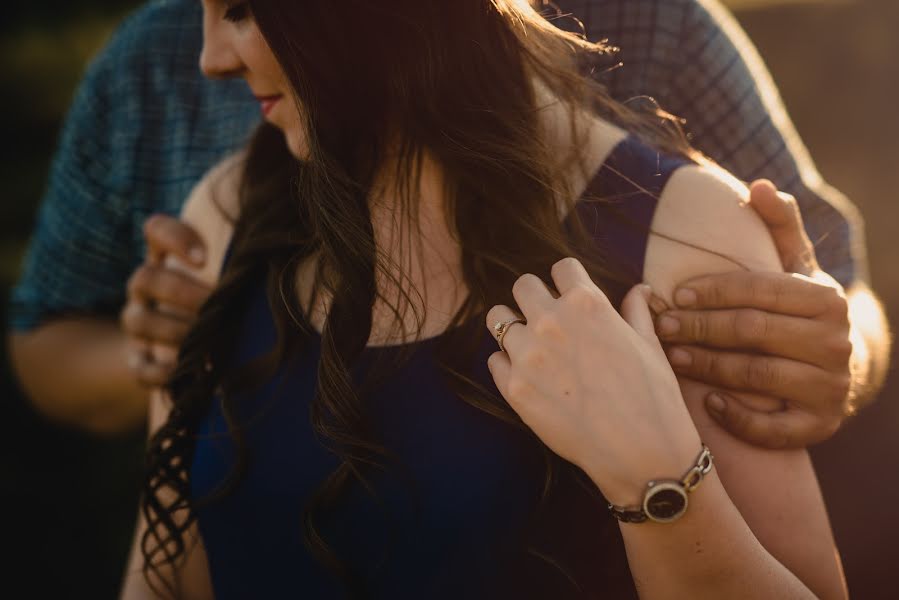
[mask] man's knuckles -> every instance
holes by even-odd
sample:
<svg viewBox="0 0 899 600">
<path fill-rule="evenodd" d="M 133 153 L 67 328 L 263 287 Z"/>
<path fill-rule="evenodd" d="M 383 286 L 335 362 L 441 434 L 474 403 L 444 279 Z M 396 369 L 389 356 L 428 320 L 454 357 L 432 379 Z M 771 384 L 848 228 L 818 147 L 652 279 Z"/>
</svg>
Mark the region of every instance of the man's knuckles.
<svg viewBox="0 0 899 600">
<path fill-rule="evenodd" d="M 733 369 L 738 384 L 745 388 L 772 391 L 782 388 L 787 383 L 783 373 L 770 358 L 763 356 L 749 356 L 734 358 L 734 362 L 739 361 L 743 362 L 742 368 Z"/>
<path fill-rule="evenodd" d="M 141 303 L 131 302 L 125 306 L 120 317 L 121 326 L 127 335 L 136 338 L 178 346 L 186 336 L 190 327 L 190 323 L 179 318 L 170 316 L 155 310 Z"/>
<path fill-rule="evenodd" d="M 145 305 L 133 301 L 127 303 L 120 314 L 120 324 L 126 333 L 133 336 L 138 335 L 142 328 L 143 316 L 146 310 Z"/>
<path fill-rule="evenodd" d="M 848 369 L 849 362 L 853 351 L 853 345 L 850 339 L 848 327 L 843 331 L 839 332 L 822 340 L 821 343 L 826 354 L 832 358 L 833 364 Z"/>
<path fill-rule="evenodd" d="M 164 302 L 188 309 L 195 310 L 199 308 L 208 296 L 211 290 L 187 275 L 164 266 L 157 266 L 149 264 L 143 264 L 133 273 L 126 286 L 128 297 L 151 300 L 155 302 Z"/>
<path fill-rule="evenodd" d="M 742 309 L 732 312 L 730 318 L 730 330 L 724 331 L 723 336 L 731 337 L 737 345 L 754 346 L 766 339 L 770 332 L 770 320 L 768 316 L 765 312 L 752 309 Z"/>
</svg>

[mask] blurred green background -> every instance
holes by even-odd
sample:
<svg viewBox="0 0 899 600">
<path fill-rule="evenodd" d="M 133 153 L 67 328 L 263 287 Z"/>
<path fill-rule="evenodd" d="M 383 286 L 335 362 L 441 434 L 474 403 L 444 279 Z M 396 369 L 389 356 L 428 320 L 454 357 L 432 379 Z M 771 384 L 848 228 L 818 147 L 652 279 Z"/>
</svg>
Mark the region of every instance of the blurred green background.
<svg viewBox="0 0 899 600">
<path fill-rule="evenodd" d="M 874 287 L 886 304 L 893 323 L 899 319 L 899 247 L 896 236 L 899 219 L 899 116 L 895 113 L 899 86 L 899 3 L 894 0 L 730 0 L 738 18 L 758 46 L 778 84 L 794 122 L 826 179 L 854 200 L 865 218 Z M 11 577 L 3 587 L 23 590 L 22 598 L 114 598 L 131 532 L 138 487 L 142 432 L 116 439 L 96 439 L 47 423 L 32 412 L 11 381 L 5 354 L 0 357 L 0 395 L 4 414 L 0 431 L 0 505 L 9 520 L 4 538 L 14 558 L 3 565 Z M 0 310 L 5 324 L 6 299 L 29 235 L 62 118 L 87 61 L 97 51 L 122 17 L 138 3 L 130 0 L 65 2 L 45 0 L 41 3 L 16 3 L 6 7 L 0 33 L 0 122 L 10 145 L 0 148 L 0 178 L 6 185 L 0 216 Z M 899 379 L 893 376 L 879 402 L 848 424 L 833 440 L 812 450 L 855 598 L 896 598 L 892 572 L 899 529 Z"/>
</svg>

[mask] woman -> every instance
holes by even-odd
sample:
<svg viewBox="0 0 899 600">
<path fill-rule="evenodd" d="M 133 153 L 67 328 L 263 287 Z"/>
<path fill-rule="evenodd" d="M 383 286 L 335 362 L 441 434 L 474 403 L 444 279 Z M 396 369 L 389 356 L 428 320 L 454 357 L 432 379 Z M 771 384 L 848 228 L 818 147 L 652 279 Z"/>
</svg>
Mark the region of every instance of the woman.
<svg viewBox="0 0 899 600">
<path fill-rule="evenodd" d="M 613 103 L 580 72 L 602 49 L 553 28 L 524 3 L 506 0 L 304 2 L 205 0 L 203 70 L 212 77 L 242 76 L 259 99 L 266 121 L 244 155 L 228 160 L 206 177 L 189 200 L 183 217 L 202 231 L 221 273 L 203 273 L 218 286 L 184 345 L 168 393 L 152 402 L 148 481 L 124 597 L 158 594 L 193 598 L 350 597 L 745 598 L 846 597 L 840 565 L 814 473 L 805 452 L 771 452 L 748 447 L 718 430 L 701 407 L 705 386 L 675 379 L 653 330 L 645 282 L 665 302 L 676 283 L 698 274 L 742 268 L 780 269 L 777 254 L 761 223 L 739 204 L 746 190 L 719 171 L 705 166 L 668 130 Z"/>
</svg>

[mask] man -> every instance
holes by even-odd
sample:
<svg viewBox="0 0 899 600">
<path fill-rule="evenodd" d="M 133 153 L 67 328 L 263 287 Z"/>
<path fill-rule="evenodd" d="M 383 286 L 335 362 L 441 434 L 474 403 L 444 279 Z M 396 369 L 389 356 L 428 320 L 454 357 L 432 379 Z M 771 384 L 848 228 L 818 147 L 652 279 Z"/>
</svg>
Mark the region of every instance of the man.
<svg viewBox="0 0 899 600">
<path fill-rule="evenodd" d="M 200 265 L 204 260 L 202 241 L 172 218 L 201 174 L 242 143 L 259 120 L 258 105 L 241 82 L 204 80 L 197 65 L 202 44 L 200 4 L 194 0 L 154 0 L 128 20 L 88 70 L 68 116 L 23 272 L 10 304 L 11 354 L 22 385 L 39 409 L 53 418 L 96 432 L 136 430 L 144 421 L 148 387 L 163 383 L 171 366 L 151 360 L 150 342 L 176 347 L 209 289 L 164 267 L 163 256 L 172 253 Z M 766 446 L 802 446 L 828 436 L 839 426 L 851 395 L 847 390 L 849 321 L 854 325 L 854 390 L 860 401 L 871 398 L 881 383 L 889 344 L 881 310 L 865 284 L 867 272 L 861 226 L 851 206 L 821 182 L 802 149 L 755 52 L 727 14 L 717 4 L 694 0 L 557 0 L 562 10 L 580 16 L 591 40 L 608 38 L 621 48 L 622 68 L 597 73 L 619 101 L 650 94 L 667 110 L 685 118 L 695 146 L 747 181 L 765 177 L 796 198 L 822 266 L 839 284 L 818 272 L 792 204 L 781 201 L 764 182 L 754 186 L 753 205 L 771 226 L 786 267 L 809 277 L 742 273 L 693 282 L 694 305 L 661 315 L 658 329 L 674 360 L 683 349 L 692 360 L 680 373 L 720 384 L 726 409 L 712 413 L 735 434 Z M 771 414 L 749 410 L 737 398 L 749 391 L 784 399 L 786 410 Z M 832 339 L 833 349 L 827 369 L 798 340 Z M 796 390 L 790 375 L 799 373 L 827 394 L 809 394 L 810 385 Z M 178 306 L 182 313 L 177 319 L 156 309 L 158 303 Z M 762 335 L 768 325 L 794 334 L 778 339 Z M 797 297 L 802 308 L 820 301 L 829 310 L 797 311 Z M 87 525 L 110 516 L 80 513 Z M 132 525 L 120 516 L 124 541 Z M 126 554 L 126 542 L 108 556 Z M 857 317 L 867 305 L 871 309 L 867 320 Z"/>
<path fill-rule="evenodd" d="M 142 424 L 148 386 L 163 383 L 172 365 L 156 363 L 145 350 L 152 341 L 176 347 L 191 323 L 183 316 L 175 318 L 154 308 L 160 302 L 195 312 L 210 290 L 162 266 L 164 254 L 173 252 L 201 264 L 203 242 L 173 220 L 153 213 L 176 215 L 192 186 L 209 167 L 241 144 L 259 119 L 257 105 L 241 82 L 205 81 L 196 66 L 201 46 L 200 7 L 192 0 L 156 0 L 131 18 L 89 68 L 68 118 L 22 276 L 11 302 L 12 358 L 24 388 L 46 415 L 95 431 L 115 432 Z M 795 278 L 747 274 L 708 279 L 689 311 L 668 312 L 659 323 L 660 336 L 684 352 L 671 352 L 690 364 L 676 365 L 682 374 L 716 383 L 724 390 L 755 392 L 784 399 L 788 410 L 774 415 L 750 411 L 731 394 L 722 394 L 723 410 L 713 412 L 733 433 L 758 444 L 802 446 L 833 434 L 843 417 L 872 397 L 884 375 L 888 341 L 882 311 L 866 284 L 867 268 L 860 222 L 851 204 L 821 182 L 799 142 L 755 51 L 729 15 L 714 2 L 690 0 L 562 0 L 559 8 L 580 18 L 590 39 L 609 39 L 621 48 L 622 67 L 598 74 L 619 101 L 650 94 L 666 109 L 684 118 L 694 145 L 743 179 L 768 178 L 795 197 L 824 270 L 840 283 L 830 281 L 815 267 L 803 242 L 791 233 L 792 211 L 763 186 L 757 189 L 755 206 L 764 206 L 795 256 L 783 256 L 786 266 L 815 278 L 818 286 L 845 292 L 854 329 L 853 389 L 843 389 L 850 363 L 826 370 L 796 347 L 771 347 L 759 332 L 776 322 L 794 332 L 785 345 L 811 331 L 842 338 L 839 310 L 821 315 L 800 314 L 758 292 L 759 288 L 779 293 L 780 300 L 812 288 Z M 805 397 L 785 387 L 789 372 L 825 380 L 832 392 L 826 399 Z M 875 308 L 875 319 L 857 319 L 858 307 Z M 54 365 L 54 378 L 42 377 L 47 365 Z M 126 351 L 128 331 L 138 343 Z M 132 273 L 128 306 L 125 285 Z M 561 27 L 575 22 L 562 16 Z"/>
</svg>

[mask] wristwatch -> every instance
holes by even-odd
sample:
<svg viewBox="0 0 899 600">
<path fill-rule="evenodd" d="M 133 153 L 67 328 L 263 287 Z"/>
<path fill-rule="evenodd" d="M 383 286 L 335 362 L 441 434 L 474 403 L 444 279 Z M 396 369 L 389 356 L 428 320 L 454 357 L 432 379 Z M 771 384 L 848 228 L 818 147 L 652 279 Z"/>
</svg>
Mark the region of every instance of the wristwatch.
<svg viewBox="0 0 899 600">
<path fill-rule="evenodd" d="M 702 443 L 702 449 L 694 464 L 680 480 L 669 479 L 653 480 L 648 483 L 641 506 L 637 507 L 622 507 L 609 504 L 609 509 L 614 517 L 623 522 L 630 523 L 640 523 L 649 520 L 661 523 L 669 523 L 677 520 L 686 512 L 688 505 L 688 494 L 698 486 L 706 474 L 712 470 L 713 456 L 706 445 Z"/>
</svg>

